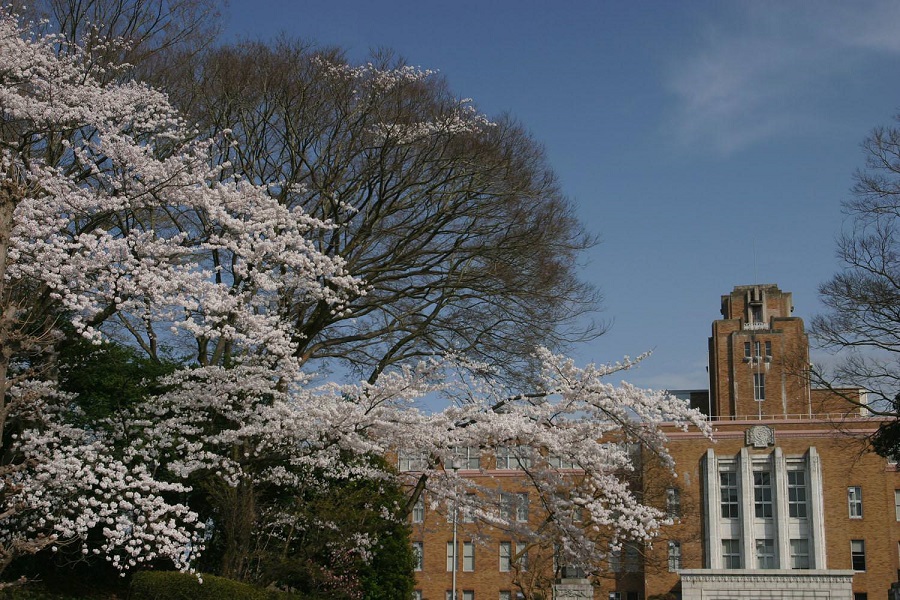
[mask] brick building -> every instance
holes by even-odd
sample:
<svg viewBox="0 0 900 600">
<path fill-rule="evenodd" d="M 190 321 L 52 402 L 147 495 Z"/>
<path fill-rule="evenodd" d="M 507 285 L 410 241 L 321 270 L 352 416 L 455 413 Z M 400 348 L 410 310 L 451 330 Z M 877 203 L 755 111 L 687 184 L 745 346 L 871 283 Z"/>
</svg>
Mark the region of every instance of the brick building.
<svg viewBox="0 0 900 600">
<path fill-rule="evenodd" d="M 416 597 L 428 600 L 448 600 L 455 575 L 458 598 L 465 600 L 511 600 L 524 597 L 549 599 L 556 598 L 593 598 L 607 600 L 639 600 L 669 594 L 688 600 L 723 598 L 803 598 L 861 600 L 884 598 L 900 567 L 900 473 L 884 459 L 865 451 L 864 439 L 879 423 L 844 397 L 864 399 L 850 390 L 835 391 L 811 389 L 807 381 L 808 341 L 801 318 L 793 317 L 792 296 L 773 285 L 740 286 L 721 298 L 722 319 L 714 321 L 709 344 L 709 390 L 684 390 L 676 392 L 707 414 L 715 427 L 714 444 L 697 432 L 669 432 L 676 473 L 656 469 L 652 460 L 643 461 L 640 480 L 644 501 L 665 509 L 674 520 L 649 547 L 630 545 L 609 558 L 592 578 L 554 563 L 552 548 L 525 545 L 499 531 L 485 533 L 475 518 L 458 517 L 455 524 L 457 545 L 453 546 L 453 518 L 426 510 L 424 502 L 413 513 L 413 540 L 421 558 Z M 502 505 L 521 522 L 538 525 L 541 516 L 518 483 L 523 475 L 519 455 L 507 448 L 483 455 L 467 449 L 457 466 L 467 475 L 499 488 Z M 415 463 L 401 455 L 401 470 L 415 470 Z"/>
</svg>

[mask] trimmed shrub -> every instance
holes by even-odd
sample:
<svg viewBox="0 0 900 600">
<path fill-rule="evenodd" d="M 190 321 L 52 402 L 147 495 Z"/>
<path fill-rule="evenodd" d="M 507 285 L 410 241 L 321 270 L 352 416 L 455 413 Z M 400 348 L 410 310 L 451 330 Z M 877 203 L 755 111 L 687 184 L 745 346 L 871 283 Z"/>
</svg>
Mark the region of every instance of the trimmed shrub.
<svg viewBox="0 0 900 600">
<path fill-rule="evenodd" d="M 146 571 L 137 573 L 132 577 L 130 600 L 245 600 L 300 600 L 299 596 L 282 592 L 264 589 L 221 577 L 210 575 L 202 575 L 202 585 L 198 580 L 197 576 L 185 573 L 170 571 Z"/>
</svg>

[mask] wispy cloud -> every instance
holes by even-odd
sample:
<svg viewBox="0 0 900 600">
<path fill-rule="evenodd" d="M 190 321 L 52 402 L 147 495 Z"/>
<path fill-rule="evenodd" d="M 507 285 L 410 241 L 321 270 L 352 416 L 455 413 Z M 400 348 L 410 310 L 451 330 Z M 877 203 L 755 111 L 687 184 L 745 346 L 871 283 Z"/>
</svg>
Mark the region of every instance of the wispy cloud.
<svg viewBox="0 0 900 600">
<path fill-rule="evenodd" d="M 823 94 L 840 93 L 842 81 L 873 57 L 900 56 L 900 2 L 882 0 L 872 0 L 865 2 L 843 3 L 817 2 L 757 2 L 739 5 L 738 14 L 726 22 L 722 14 L 707 22 L 697 44 L 671 59 L 666 83 L 676 102 L 668 124 L 681 143 L 704 145 L 724 154 L 729 154 L 761 141 L 819 126 L 825 118 L 812 109 Z"/>
</svg>

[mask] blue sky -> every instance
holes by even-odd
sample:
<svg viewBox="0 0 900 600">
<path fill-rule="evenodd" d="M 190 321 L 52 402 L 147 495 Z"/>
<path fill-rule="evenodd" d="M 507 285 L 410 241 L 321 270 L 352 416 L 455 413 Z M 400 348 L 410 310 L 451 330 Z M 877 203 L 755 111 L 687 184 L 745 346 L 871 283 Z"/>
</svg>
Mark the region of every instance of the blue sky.
<svg viewBox="0 0 900 600">
<path fill-rule="evenodd" d="M 890 124 L 900 105 L 900 3 L 883 1 L 827 2 L 670 2 L 496 0 L 491 2 L 235 0 L 224 11 L 227 39 L 270 39 L 280 33 L 346 49 L 351 58 L 363 60 L 371 48 L 390 47 L 414 65 L 441 71 L 459 97 L 470 97 L 484 114 L 512 113 L 545 145 L 549 160 L 587 228 L 603 241 L 583 257 L 583 276 L 601 287 L 606 300 L 600 318 L 611 322 L 610 332 L 572 352 L 579 362 L 607 362 L 653 349 L 653 356 L 624 377 L 637 385 L 658 388 L 706 387 L 706 347 L 711 321 L 719 317 L 719 297 L 736 285 L 771 282 L 794 294 L 795 315 L 808 319 L 821 310 L 816 288 L 838 269 L 834 241 L 844 225 L 840 202 L 848 196 L 853 171 L 864 164 L 860 143 L 874 126 Z"/>
</svg>

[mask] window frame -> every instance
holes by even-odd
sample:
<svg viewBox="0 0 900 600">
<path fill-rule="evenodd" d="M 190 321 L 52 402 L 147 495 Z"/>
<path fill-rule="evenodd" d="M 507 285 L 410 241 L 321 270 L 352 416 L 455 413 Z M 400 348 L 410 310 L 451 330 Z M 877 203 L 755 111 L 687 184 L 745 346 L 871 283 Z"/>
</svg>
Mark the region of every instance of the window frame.
<svg viewBox="0 0 900 600">
<path fill-rule="evenodd" d="M 848 504 L 848 514 L 850 519 L 863 519 L 863 507 L 862 486 L 848 486 L 847 490 Z"/>
<path fill-rule="evenodd" d="M 400 448 L 398 451 L 398 472 L 419 472 L 424 471 L 427 465 L 427 457 L 424 451 L 407 448 Z"/>
<path fill-rule="evenodd" d="M 789 540 L 790 554 L 790 568 L 794 570 L 806 570 L 811 568 L 810 562 L 809 541 L 807 538 L 795 538 Z M 802 542 L 802 548 L 800 546 Z"/>
<path fill-rule="evenodd" d="M 459 572 L 458 563 L 455 561 L 457 560 L 455 544 L 451 541 L 446 542 L 446 560 L 447 572 L 453 572 L 456 566 L 456 572 Z"/>
<path fill-rule="evenodd" d="M 629 542 L 623 545 L 624 555 L 624 573 L 637 573 L 641 572 L 641 554 L 640 549 L 635 542 Z"/>
<path fill-rule="evenodd" d="M 851 567 L 854 571 L 861 572 L 866 572 L 866 561 L 865 540 L 854 539 L 850 541 L 851 559 Z"/>
<path fill-rule="evenodd" d="M 414 571 L 419 572 L 423 571 L 424 563 L 424 542 L 420 541 L 413 541 L 412 546 L 413 553 L 415 560 Z"/>
<path fill-rule="evenodd" d="M 458 446 L 453 449 L 453 457 L 451 460 L 451 469 L 456 470 L 480 470 L 481 466 L 481 452 L 480 448 L 473 446 Z"/>
<path fill-rule="evenodd" d="M 529 496 L 528 492 L 501 492 L 500 499 L 500 518 L 519 523 L 527 523 L 529 519 Z"/>
<path fill-rule="evenodd" d="M 765 470 L 754 470 L 752 473 L 753 477 L 754 507 L 754 517 L 757 519 L 774 519 L 774 513 L 773 480 L 771 471 Z"/>
<path fill-rule="evenodd" d="M 496 470 L 524 470 L 532 467 L 532 449 L 524 445 L 503 445 L 495 447 Z"/>
<path fill-rule="evenodd" d="M 754 399 L 755 401 L 760 402 L 765 401 L 766 397 L 766 374 L 762 372 L 755 372 L 753 375 Z"/>
<path fill-rule="evenodd" d="M 571 458 L 564 459 L 561 455 L 549 455 L 546 460 L 549 466 L 558 470 L 576 470 L 580 469 L 579 465 Z"/>
<path fill-rule="evenodd" d="M 512 569 L 512 542 L 508 541 L 499 541 L 499 572 L 510 572 Z"/>
<path fill-rule="evenodd" d="M 681 491 L 679 487 L 674 486 L 666 488 L 666 514 L 668 518 L 676 519 L 682 517 L 681 508 Z"/>
<path fill-rule="evenodd" d="M 622 548 L 614 549 L 610 547 L 607 558 L 609 571 L 612 573 L 623 573 Z"/>
<path fill-rule="evenodd" d="M 680 541 L 674 540 L 668 540 L 668 568 L 669 572 L 676 572 L 682 568 L 682 550 Z"/>
<path fill-rule="evenodd" d="M 725 519 L 736 519 L 740 518 L 740 497 L 738 475 L 736 471 L 727 470 L 729 471 L 720 471 L 720 518 Z M 729 480 L 727 486 L 725 481 L 726 477 Z M 730 492 L 726 498 L 726 491 Z"/>
<path fill-rule="evenodd" d="M 423 523 L 425 518 L 425 507 L 424 496 L 420 495 L 417 501 L 413 506 L 411 513 L 411 517 L 412 523 L 416 524 Z"/>
<path fill-rule="evenodd" d="M 528 544 L 521 542 L 515 542 L 515 548 L 514 563 L 519 571 L 528 571 Z"/>
<path fill-rule="evenodd" d="M 807 519 L 809 514 L 806 475 L 805 470 L 797 469 L 787 470 L 788 514 L 789 518 Z M 802 480 L 798 483 L 796 479 L 798 476 Z"/>
<path fill-rule="evenodd" d="M 725 538 L 721 540 L 721 549 L 723 561 L 723 568 L 731 570 L 736 569 L 741 569 L 743 564 L 741 552 L 741 548 L 740 539 Z"/>
<path fill-rule="evenodd" d="M 775 540 L 771 538 L 757 538 L 754 545 L 757 565 L 757 569 L 762 570 L 768 570 L 777 568 Z"/>
<path fill-rule="evenodd" d="M 895 507 L 895 517 L 896 521 L 900 522 L 900 489 L 894 489 Z"/>
<path fill-rule="evenodd" d="M 463 541 L 462 566 L 462 572 L 474 572 L 475 568 L 475 544 L 471 541 Z"/>
</svg>

